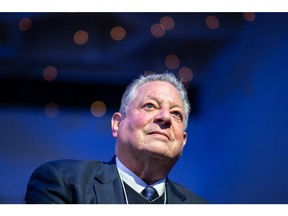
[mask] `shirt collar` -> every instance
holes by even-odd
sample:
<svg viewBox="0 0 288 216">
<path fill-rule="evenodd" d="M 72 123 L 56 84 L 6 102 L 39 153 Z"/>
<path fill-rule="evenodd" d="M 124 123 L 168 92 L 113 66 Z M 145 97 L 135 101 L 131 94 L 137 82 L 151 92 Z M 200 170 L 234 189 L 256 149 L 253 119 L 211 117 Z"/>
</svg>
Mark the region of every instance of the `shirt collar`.
<svg viewBox="0 0 288 216">
<path fill-rule="evenodd" d="M 120 161 L 116 156 L 116 165 L 119 173 L 122 180 L 123 181 L 135 190 L 136 192 L 141 193 L 142 191 L 147 185 L 145 182 L 134 173 L 130 170 L 123 164 Z M 158 181 L 151 185 L 152 186 L 156 189 L 160 197 L 164 193 L 165 189 L 165 186 L 166 178 L 165 178 L 158 180 Z"/>
</svg>

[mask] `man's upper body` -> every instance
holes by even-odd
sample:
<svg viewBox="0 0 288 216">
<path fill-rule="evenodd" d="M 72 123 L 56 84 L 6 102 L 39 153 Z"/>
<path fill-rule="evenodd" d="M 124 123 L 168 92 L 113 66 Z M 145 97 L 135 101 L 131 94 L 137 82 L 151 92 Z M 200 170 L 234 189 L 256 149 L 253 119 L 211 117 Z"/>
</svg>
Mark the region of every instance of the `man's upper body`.
<svg viewBox="0 0 288 216">
<path fill-rule="evenodd" d="M 44 164 L 37 168 L 32 175 L 28 184 L 25 199 L 26 203 L 31 204 L 128 204 L 132 203 L 131 196 L 127 195 L 126 189 L 120 176 L 115 163 L 114 157 L 110 162 L 106 163 L 98 161 L 80 160 L 66 160 L 52 161 Z M 165 183 L 165 189 L 163 203 L 170 204 L 191 204 L 208 203 L 203 199 L 186 188 L 178 184 L 167 179 Z M 143 204 L 149 204 L 149 201 L 143 201 Z"/>
<path fill-rule="evenodd" d="M 163 202 L 172 203 L 199 203 L 203 201 L 183 187 L 166 179 L 169 173 L 182 154 L 187 138 L 186 130 L 190 109 L 190 105 L 185 87 L 172 73 L 165 73 L 163 74 L 152 74 L 145 76 L 141 76 L 129 85 L 123 95 L 119 111 L 112 116 L 111 123 L 112 134 L 116 141 L 115 156 L 119 162 L 116 169 L 115 163 L 109 163 L 65 161 L 44 165 L 45 169 L 41 168 L 33 175 L 28 185 L 27 194 L 26 199 L 28 203 L 36 202 L 40 203 L 46 201 L 58 203 L 127 203 L 130 197 L 133 203 L 143 203 L 142 196 L 139 195 L 140 189 L 146 185 L 156 186 Z M 134 176 L 131 182 L 129 176 Z M 119 173 L 116 172 L 118 167 Z"/>
</svg>

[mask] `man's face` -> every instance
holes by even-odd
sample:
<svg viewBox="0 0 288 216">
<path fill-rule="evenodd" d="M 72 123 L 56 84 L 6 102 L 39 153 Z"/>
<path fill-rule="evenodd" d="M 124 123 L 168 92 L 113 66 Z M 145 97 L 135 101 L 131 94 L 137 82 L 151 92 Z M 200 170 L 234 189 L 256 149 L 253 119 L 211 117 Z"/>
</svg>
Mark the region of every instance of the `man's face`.
<svg viewBox="0 0 288 216">
<path fill-rule="evenodd" d="M 181 155 L 184 146 L 186 142 L 187 135 L 184 129 L 184 107 L 183 102 L 177 89 L 169 83 L 162 81 L 153 81 L 144 84 L 137 88 L 137 92 L 134 98 L 130 103 L 127 110 L 127 113 L 124 118 L 120 113 L 114 114 L 112 121 L 113 136 L 117 138 L 117 142 L 118 148 L 131 153 L 131 151 L 135 157 L 140 156 L 147 155 L 158 158 L 168 158 L 172 159 L 177 158 Z"/>
</svg>

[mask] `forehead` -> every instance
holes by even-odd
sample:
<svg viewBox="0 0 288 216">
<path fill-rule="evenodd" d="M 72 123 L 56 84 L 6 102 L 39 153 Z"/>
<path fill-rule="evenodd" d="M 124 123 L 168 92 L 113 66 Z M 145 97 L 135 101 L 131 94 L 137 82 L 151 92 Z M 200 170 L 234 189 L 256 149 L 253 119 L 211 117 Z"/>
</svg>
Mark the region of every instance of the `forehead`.
<svg viewBox="0 0 288 216">
<path fill-rule="evenodd" d="M 146 83 L 145 83 L 140 86 L 136 89 L 136 95 L 135 99 L 143 99 L 149 97 L 165 99 L 173 101 L 177 101 L 178 104 L 180 101 L 183 102 L 180 94 L 176 87 L 168 82 L 164 81 L 151 81 Z"/>
</svg>

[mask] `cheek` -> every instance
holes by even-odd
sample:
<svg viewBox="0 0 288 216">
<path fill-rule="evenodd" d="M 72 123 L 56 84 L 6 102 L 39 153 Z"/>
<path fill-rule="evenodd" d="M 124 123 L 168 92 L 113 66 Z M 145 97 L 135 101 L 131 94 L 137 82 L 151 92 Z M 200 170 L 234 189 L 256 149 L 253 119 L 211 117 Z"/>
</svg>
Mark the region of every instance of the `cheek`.
<svg viewBox="0 0 288 216">
<path fill-rule="evenodd" d="M 142 113 L 137 113 L 133 114 L 129 119 L 129 125 L 132 127 L 136 128 L 140 128 L 144 126 L 149 122 L 149 118 L 150 116 L 145 115 Z"/>
<path fill-rule="evenodd" d="M 135 134 L 141 132 L 143 130 L 144 126 L 144 124 L 140 121 L 138 119 L 134 121 L 128 125 L 127 126 L 126 130 L 131 134 Z M 127 135 L 129 135 L 128 133 Z"/>
<path fill-rule="evenodd" d="M 184 130 L 179 126 L 177 129 L 177 126 L 174 130 L 175 139 L 179 140 L 180 141 L 185 141 L 185 137 L 187 137 L 183 134 L 185 134 Z"/>
<path fill-rule="evenodd" d="M 133 134 L 133 133 L 137 132 L 143 128 L 144 128 L 145 124 L 145 119 L 142 117 L 130 117 L 130 118 L 125 120 L 126 121 L 122 122 L 123 124 L 121 130 L 127 135 Z"/>
</svg>

